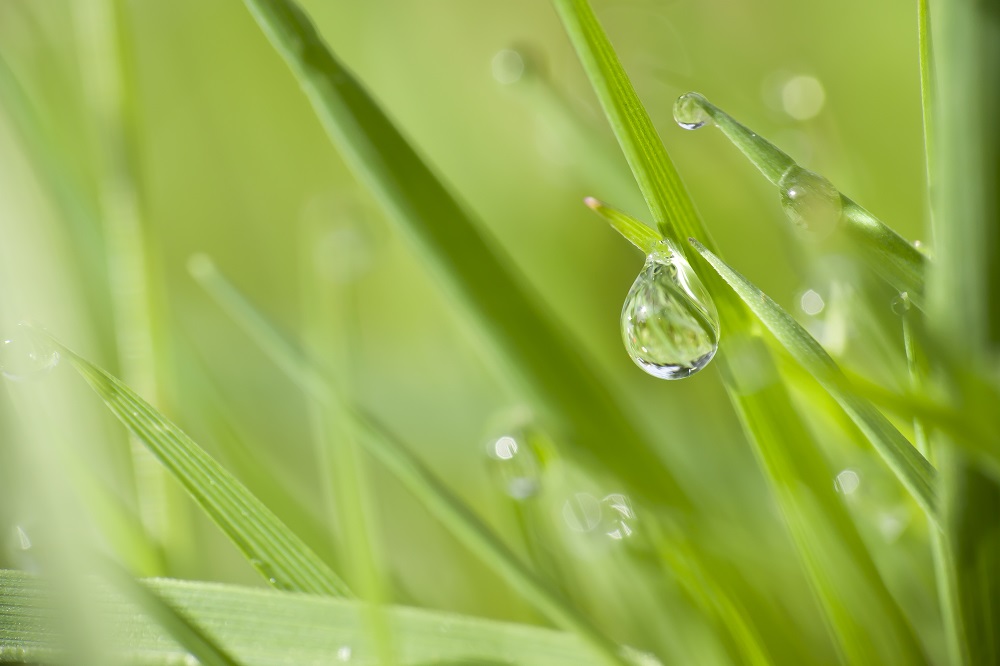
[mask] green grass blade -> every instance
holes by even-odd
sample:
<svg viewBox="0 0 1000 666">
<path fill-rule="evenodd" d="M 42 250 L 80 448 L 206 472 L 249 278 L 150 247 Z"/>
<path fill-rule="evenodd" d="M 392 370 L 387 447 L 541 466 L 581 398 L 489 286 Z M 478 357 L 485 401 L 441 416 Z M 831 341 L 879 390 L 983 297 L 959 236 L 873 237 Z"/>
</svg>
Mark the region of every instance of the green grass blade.
<svg viewBox="0 0 1000 666">
<path fill-rule="evenodd" d="M 305 664 L 371 663 L 375 653 L 365 629 L 364 608 L 361 602 L 217 584 L 159 579 L 144 581 L 148 588 L 220 642 L 245 666 L 301 666 Z M 601 664 L 574 635 L 554 630 L 432 611 L 395 607 L 388 611 L 399 642 L 402 666 L 437 663 L 514 664 L 521 666 L 594 666 Z M 45 607 L 45 587 L 38 578 L 19 572 L 0 570 L 0 663 L 44 663 L 51 660 L 51 638 L 39 616 L 38 607 Z M 131 603 L 116 595 L 107 594 L 94 601 L 114 623 L 117 649 L 138 666 L 167 666 L 182 663 L 187 652 Z"/>
<path fill-rule="evenodd" d="M 915 304 L 923 306 L 924 276 L 929 262 L 923 254 L 889 227 L 848 197 L 841 195 L 842 207 L 842 232 L 852 248 L 857 250 L 868 266 L 899 291 L 908 293 Z M 766 139 L 743 125 L 703 97 L 698 94 L 694 101 L 710 116 L 712 121 L 725 135 L 773 185 L 779 186 L 783 175 L 790 169 L 797 166 L 796 162 Z"/>
<path fill-rule="evenodd" d="M 240 666 L 245 663 L 235 659 L 197 624 L 159 594 L 152 588 L 134 579 L 124 571 L 112 570 L 115 587 L 140 607 L 143 613 L 151 619 L 171 638 L 204 666 Z"/>
<path fill-rule="evenodd" d="M 707 233 L 700 221 L 683 184 L 614 50 L 586 0 L 554 0 L 554 4 L 581 60 L 658 227 L 663 235 L 676 239 Z"/>
<path fill-rule="evenodd" d="M 249 301 L 204 257 L 195 262 L 195 276 L 228 313 L 256 340 L 264 346 L 264 351 L 296 382 L 317 401 L 347 415 L 352 421 L 352 427 L 366 434 L 358 441 L 386 467 L 463 543 L 552 621 L 563 628 L 573 631 L 611 663 L 622 663 L 617 647 L 532 571 L 472 512 L 402 444 L 372 416 L 359 408 L 348 406 L 336 393 L 330 370 L 295 344 L 259 313 Z"/>
<path fill-rule="evenodd" d="M 141 440 L 248 559 L 253 567 L 272 585 L 281 589 L 329 595 L 349 595 L 349 590 L 339 577 L 246 488 L 175 425 L 117 379 L 60 344 L 60 351 L 107 405 L 111 412 Z"/>
<path fill-rule="evenodd" d="M 646 255 L 652 251 L 656 244 L 662 240 L 661 236 L 647 226 L 624 213 L 592 197 L 585 198 L 585 204 L 608 222 L 612 227 L 616 231 Z"/>
<path fill-rule="evenodd" d="M 895 600 L 890 596 L 853 524 L 837 498 L 821 491 L 811 496 L 789 491 L 797 478 L 829 487 L 829 478 L 816 443 L 797 412 L 789 408 L 774 409 L 774 405 L 788 405 L 790 399 L 783 387 L 775 383 L 760 391 L 758 373 L 774 365 L 766 349 L 755 347 L 746 359 L 730 358 L 724 345 L 719 359 L 728 392 L 778 501 L 841 652 L 857 663 L 877 663 L 901 657 L 914 664 L 923 661 L 915 638 Z M 650 120 L 602 28 L 586 0 L 553 0 L 662 234 L 675 239 L 690 236 L 689 229 L 698 229 L 711 242 Z M 746 336 L 752 324 L 738 297 L 713 272 L 701 276 L 717 303 L 726 337 Z M 847 589 L 865 589 L 870 595 L 863 598 L 845 596 Z M 741 636 L 741 622 L 726 624 L 733 637 Z M 754 645 L 744 645 L 744 659 L 754 660 Z M 840 557 L 828 557 L 834 545 Z"/>
<path fill-rule="evenodd" d="M 746 279 L 692 238 L 692 243 L 699 252 L 724 279 L 794 358 L 807 369 L 836 400 L 869 439 L 882 457 L 933 522 L 938 522 L 934 467 L 895 428 L 874 406 L 851 391 L 846 378 L 833 360 L 812 336 L 777 304 Z"/>
<path fill-rule="evenodd" d="M 520 382 L 520 386 L 539 403 L 541 415 L 567 432 L 580 449 L 628 485 L 632 491 L 656 505 L 668 504 L 682 510 L 690 502 L 653 450 L 648 438 L 632 423 L 619 398 L 612 394 L 567 332 L 554 324 L 493 242 L 456 200 L 361 85 L 329 49 L 301 9 L 292 0 L 244 0 L 255 19 L 296 76 L 329 136 L 362 181 L 374 192 L 400 228 L 424 253 L 430 266 L 472 322 L 477 323 L 485 339 L 492 341 L 501 358 L 497 366 Z"/>
</svg>

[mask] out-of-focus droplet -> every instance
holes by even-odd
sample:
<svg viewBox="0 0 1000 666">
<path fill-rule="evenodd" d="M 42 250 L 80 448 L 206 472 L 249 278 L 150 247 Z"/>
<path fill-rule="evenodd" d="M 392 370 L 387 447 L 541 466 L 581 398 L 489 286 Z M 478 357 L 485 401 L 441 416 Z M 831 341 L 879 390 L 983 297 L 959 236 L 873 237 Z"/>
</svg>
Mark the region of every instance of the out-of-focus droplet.
<svg viewBox="0 0 1000 666">
<path fill-rule="evenodd" d="M 814 77 L 806 75 L 796 75 L 788 79 L 781 88 L 781 97 L 782 107 L 787 114 L 797 120 L 807 120 L 819 114 L 825 103 L 825 91 L 820 81 Z"/>
<path fill-rule="evenodd" d="M 635 512 L 630 501 L 627 496 L 620 494 L 611 494 L 602 499 L 602 517 L 606 534 L 613 539 L 621 540 L 631 536 L 634 531 L 634 525 L 636 518 Z"/>
<path fill-rule="evenodd" d="M 16 381 L 25 381 L 41 375 L 55 367 L 59 363 L 60 355 L 53 344 L 38 333 L 31 330 L 26 325 L 20 325 L 15 336 L 0 342 L 0 373 L 9 380 Z"/>
<path fill-rule="evenodd" d="M 487 442 L 487 454 L 493 475 L 505 494 L 516 500 L 525 500 L 537 494 L 540 488 L 541 467 L 530 438 L 533 437 L 528 428 L 511 428 L 507 433 Z"/>
<path fill-rule="evenodd" d="M 673 115 L 676 123 L 684 129 L 691 130 L 699 129 L 711 121 L 711 116 L 708 110 L 708 100 L 698 92 L 687 92 L 676 99 L 673 109 Z"/>
<path fill-rule="evenodd" d="M 580 491 L 565 501 L 563 508 L 563 518 L 569 528 L 577 532 L 592 532 L 600 526 L 602 513 L 601 502 L 591 494 Z"/>
<path fill-rule="evenodd" d="M 877 517 L 877 527 L 883 538 L 888 543 L 892 543 L 898 540 L 906 528 L 909 521 L 909 517 L 904 508 L 903 510 L 889 510 L 880 512 Z"/>
<path fill-rule="evenodd" d="M 621 649 L 621 654 L 627 662 L 635 666 L 662 666 L 662 662 L 657 657 L 650 653 L 641 651 L 630 646 L 623 646 Z"/>
<path fill-rule="evenodd" d="M 840 192 L 824 177 L 795 165 L 788 169 L 779 181 L 780 199 L 786 215 L 795 225 L 821 237 L 828 235 L 837 227 L 842 213 L 842 202 Z"/>
<path fill-rule="evenodd" d="M 910 310 L 912 303 L 908 293 L 904 291 L 897 295 L 893 300 L 891 304 L 892 311 L 899 316 L 903 316 Z"/>
<path fill-rule="evenodd" d="M 358 223 L 345 223 L 334 228 L 318 239 L 314 247 L 314 259 L 319 274 L 333 284 L 346 284 L 356 281 L 368 272 L 374 260 L 374 252 L 373 243 L 369 233 Z"/>
<path fill-rule="evenodd" d="M 621 326 L 624 345 L 633 361 L 648 374 L 661 379 L 681 379 L 691 376 L 709 363 L 718 349 L 720 331 L 718 314 L 714 302 L 680 251 L 669 241 L 663 241 L 649 255 L 643 268 L 626 297 L 621 316 Z"/>
<path fill-rule="evenodd" d="M 497 52 L 494 56 L 491 63 L 491 67 L 493 78 L 499 83 L 506 85 L 515 83 L 521 79 L 525 70 L 525 61 L 521 53 L 512 49 L 504 49 Z"/>
<path fill-rule="evenodd" d="M 15 528 L 15 546 L 21 550 L 28 550 L 32 548 L 32 543 L 27 533 L 23 527 L 18 524 Z"/>
<path fill-rule="evenodd" d="M 846 469 L 837 474 L 834 482 L 834 486 L 837 491 L 845 495 L 850 495 L 857 491 L 860 484 L 860 475 L 855 471 L 850 469 Z"/>
<path fill-rule="evenodd" d="M 815 290 L 810 289 L 803 292 L 800 298 L 800 306 L 803 312 L 808 315 L 815 316 L 822 312 L 825 306 L 825 302 L 821 295 Z"/>
<path fill-rule="evenodd" d="M 351 660 L 352 656 L 352 649 L 349 645 L 345 645 L 338 648 L 336 653 L 336 657 L 339 662 L 347 662 Z"/>
</svg>

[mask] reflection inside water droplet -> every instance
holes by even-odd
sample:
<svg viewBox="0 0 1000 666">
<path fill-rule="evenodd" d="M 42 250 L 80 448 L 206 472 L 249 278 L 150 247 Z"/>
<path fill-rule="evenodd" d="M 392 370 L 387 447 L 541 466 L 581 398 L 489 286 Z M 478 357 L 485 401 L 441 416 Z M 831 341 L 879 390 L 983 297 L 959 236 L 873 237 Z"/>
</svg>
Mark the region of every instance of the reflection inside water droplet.
<svg viewBox="0 0 1000 666">
<path fill-rule="evenodd" d="M 634 530 L 635 513 L 627 496 L 620 494 L 609 494 L 602 502 L 606 534 L 613 539 L 622 540 L 632 535 Z"/>
<path fill-rule="evenodd" d="M 645 265 L 629 291 L 622 310 L 621 321 L 623 341 L 630 356 L 637 365 L 650 375 L 663 379 L 683 379 L 697 372 L 709 363 L 717 351 L 719 340 L 719 319 L 714 303 L 699 279 L 683 256 L 670 241 L 663 241 L 647 258 Z"/>
<path fill-rule="evenodd" d="M 894 298 L 891 304 L 892 311 L 896 314 L 901 316 L 906 314 L 911 309 L 911 301 L 908 292 L 902 292 Z"/>
<path fill-rule="evenodd" d="M 22 325 L 15 336 L 0 342 L 0 371 L 7 379 L 15 381 L 24 381 L 42 375 L 57 365 L 60 358 L 59 354 L 51 342 L 45 339 L 39 334 Z"/>
<path fill-rule="evenodd" d="M 788 169 L 779 181 L 780 199 L 786 215 L 795 225 L 821 237 L 828 235 L 837 227 L 842 213 L 842 200 L 839 191 L 824 177 L 795 165 Z"/>
<path fill-rule="evenodd" d="M 708 102 L 704 96 L 696 92 L 689 92 L 678 97 L 674 104 L 673 111 L 675 122 L 681 127 L 688 130 L 695 130 L 702 127 L 712 120 L 707 108 Z"/>
</svg>

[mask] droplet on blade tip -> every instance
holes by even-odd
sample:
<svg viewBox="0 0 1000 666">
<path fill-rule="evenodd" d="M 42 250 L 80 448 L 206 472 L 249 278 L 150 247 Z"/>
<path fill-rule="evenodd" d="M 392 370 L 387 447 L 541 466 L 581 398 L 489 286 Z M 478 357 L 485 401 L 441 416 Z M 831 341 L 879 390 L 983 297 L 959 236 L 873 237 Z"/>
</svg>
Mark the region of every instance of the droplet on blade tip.
<svg viewBox="0 0 1000 666">
<path fill-rule="evenodd" d="M 30 380 L 46 373 L 56 366 L 60 359 L 60 355 L 53 343 L 26 323 L 21 323 L 13 337 L 0 341 L 0 373 L 9 380 L 18 382 Z"/>
<path fill-rule="evenodd" d="M 708 110 L 708 100 L 698 92 L 687 92 L 676 99 L 673 109 L 673 114 L 675 122 L 684 129 L 689 130 L 699 129 L 712 120 L 711 116 Z"/>
<path fill-rule="evenodd" d="M 673 380 L 689 377 L 708 365 L 719 347 L 719 319 L 714 303 L 702 283 L 679 250 L 670 241 L 664 240 L 650 253 L 642 270 L 630 289 L 623 306 L 621 321 L 623 342 L 632 360 L 649 375 L 662 379 Z"/>
<path fill-rule="evenodd" d="M 912 304 L 908 292 L 904 291 L 894 298 L 891 304 L 892 311 L 896 314 L 901 316 L 906 314 L 910 309 Z"/>
</svg>

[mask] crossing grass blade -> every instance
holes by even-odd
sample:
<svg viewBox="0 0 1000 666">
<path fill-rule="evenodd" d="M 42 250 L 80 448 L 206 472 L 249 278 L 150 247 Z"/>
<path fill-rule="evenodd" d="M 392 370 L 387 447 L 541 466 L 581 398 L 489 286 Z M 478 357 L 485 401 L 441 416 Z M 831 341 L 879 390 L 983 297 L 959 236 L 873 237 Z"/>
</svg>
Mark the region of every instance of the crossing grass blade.
<svg viewBox="0 0 1000 666">
<path fill-rule="evenodd" d="M 922 454 L 870 403 L 851 391 L 846 378 L 830 356 L 814 338 L 776 303 L 755 286 L 692 238 L 691 243 L 705 259 L 726 281 L 792 356 L 809 371 L 837 401 L 860 429 L 864 432 L 875 448 L 932 521 L 937 523 L 937 492 L 935 486 L 935 470 Z"/>
<path fill-rule="evenodd" d="M 348 596 L 351 592 L 339 577 L 244 486 L 175 425 L 119 380 L 57 342 L 63 355 L 102 399 L 111 411 L 154 455 L 183 486 L 204 511 L 224 532 L 268 583 L 280 589 L 336 596 Z"/>
<path fill-rule="evenodd" d="M 631 491 L 651 504 L 686 511 L 690 501 L 656 454 L 650 438 L 637 427 L 620 399 L 607 389 L 608 383 L 580 353 L 581 346 L 550 318 L 492 238 L 448 190 L 375 101 L 323 41 L 310 20 L 293 0 L 244 0 L 250 12 L 298 80 L 324 128 L 357 176 L 376 196 L 403 234 L 423 252 L 426 262 L 464 314 L 491 344 L 498 357 L 495 367 L 509 375 L 526 394 L 534 399 L 542 416 L 578 445 L 578 451 L 628 485 Z"/>
</svg>

